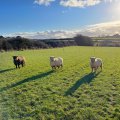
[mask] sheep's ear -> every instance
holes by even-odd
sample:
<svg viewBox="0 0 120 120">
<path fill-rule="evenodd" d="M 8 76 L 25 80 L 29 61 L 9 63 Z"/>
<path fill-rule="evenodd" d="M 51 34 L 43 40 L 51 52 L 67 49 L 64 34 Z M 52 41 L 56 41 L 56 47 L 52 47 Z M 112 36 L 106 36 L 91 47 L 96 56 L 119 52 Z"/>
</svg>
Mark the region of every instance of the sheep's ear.
<svg viewBox="0 0 120 120">
<path fill-rule="evenodd" d="M 13 58 L 17 58 L 19 56 L 12 56 Z"/>
</svg>

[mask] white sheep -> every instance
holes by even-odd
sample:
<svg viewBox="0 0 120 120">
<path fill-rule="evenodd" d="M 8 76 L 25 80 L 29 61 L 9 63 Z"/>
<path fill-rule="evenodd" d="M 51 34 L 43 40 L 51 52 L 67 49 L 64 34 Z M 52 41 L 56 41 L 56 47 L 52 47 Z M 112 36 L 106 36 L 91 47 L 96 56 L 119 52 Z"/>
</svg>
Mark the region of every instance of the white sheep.
<svg viewBox="0 0 120 120">
<path fill-rule="evenodd" d="M 91 57 L 90 60 L 90 65 L 93 73 L 95 71 L 96 73 L 96 70 L 100 67 L 102 71 L 103 62 L 102 64 L 102 59 L 93 57 Z"/>
<path fill-rule="evenodd" d="M 50 64 L 53 70 L 54 67 L 56 70 L 57 66 L 59 69 L 59 67 L 63 67 L 63 58 L 59 57 L 57 58 L 53 56 L 51 56 L 50 59 Z"/>
</svg>

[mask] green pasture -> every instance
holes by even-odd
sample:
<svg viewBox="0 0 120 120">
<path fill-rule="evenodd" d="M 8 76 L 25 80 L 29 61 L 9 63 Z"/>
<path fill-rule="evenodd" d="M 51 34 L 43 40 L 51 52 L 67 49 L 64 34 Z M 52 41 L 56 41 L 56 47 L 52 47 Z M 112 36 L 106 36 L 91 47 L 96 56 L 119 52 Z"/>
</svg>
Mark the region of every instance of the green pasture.
<svg viewBox="0 0 120 120">
<path fill-rule="evenodd" d="M 0 120 L 120 120 L 120 48 L 104 47 L 64 47 L 66 48 L 61 48 L 41 50 L 36 50 L 14 51 L 0 53 Z M 98 70 L 96 73 L 92 73 L 89 64 L 89 57 L 94 56 L 102 58 L 103 62 L 103 71 Z M 52 70 L 50 66 L 49 59 L 50 56 L 62 57 L 64 60 L 64 66 L 62 69 Z M 25 56 L 26 60 L 26 66 L 19 69 L 15 69 L 12 58 L 13 55 L 18 55 Z"/>
</svg>

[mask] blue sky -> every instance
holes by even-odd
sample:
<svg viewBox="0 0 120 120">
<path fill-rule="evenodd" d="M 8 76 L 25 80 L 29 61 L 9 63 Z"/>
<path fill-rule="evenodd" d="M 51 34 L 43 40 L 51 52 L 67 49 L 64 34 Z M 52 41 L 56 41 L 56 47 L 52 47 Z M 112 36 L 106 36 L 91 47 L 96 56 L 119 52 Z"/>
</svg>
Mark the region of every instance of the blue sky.
<svg viewBox="0 0 120 120">
<path fill-rule="evenodd" d="M 45 35 L 48 37 L 52 38 L 50 34 L 53 34 L 53 39 L 56 35 L 58 37 L 63 36 L 64 38 L 64 34 L 68 35 L 72 33 L 72 35 L 73 35 L 80 32 L 87 35 L 94 35 L 93 33 L 87 33 L 93 31 L 98 31 L 98 25 L 101 29 L 107 25 L 109 25 L 106 27 L 117 27 L 114 32 L 116 33 L 119 32 L 119 28 L 117 26 L 119 25 L 120 17 L 119 11 L 120 11 L 119 6 L 120 8 L 120 1 L 118 0 L 102 0 L 102 2 L 98 0 L 0 0 L 0 34 L 3 35 L 19 35 L 36 38 L 40 38 L 42 35 L 43 39 Z M 104 34 L 100 30 L 100 36 L 102 34 Z M 109 34 L 109 31 L 106 31 L 106 34 Z"/>
</svg>

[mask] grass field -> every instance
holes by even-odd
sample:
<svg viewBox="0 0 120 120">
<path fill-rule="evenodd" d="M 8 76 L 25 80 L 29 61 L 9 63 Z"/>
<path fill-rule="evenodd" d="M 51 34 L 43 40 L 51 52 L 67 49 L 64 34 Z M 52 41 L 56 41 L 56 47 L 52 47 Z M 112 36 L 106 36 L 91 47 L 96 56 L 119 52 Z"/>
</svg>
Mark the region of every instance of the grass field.
<svg viewBox="0 0 120 120">
<path fill-rule="evenodd" d="M 65 48 L 52 49 L 42 50 L 36 50 L 16 51 L 0 53 L 0 115 L 1 120 L 120 120 L 120 48 L 104 47 L 67 47 Z M 104 63 L 103 71 L 98 70 L 96 74 L 92 74 L 89 64 L 89 58 L 94 55 L 103 59 L 103 65 Z M 49 57 L 54 55 L 63 57 L 64 61 L 64 65 L 63 69 L 52 71 L 49 64 Z M 21 55 L 26 57 L 26 66 L 20 69 L 16 69 L 12 61 L 12 55 Z"/>
</svg>

